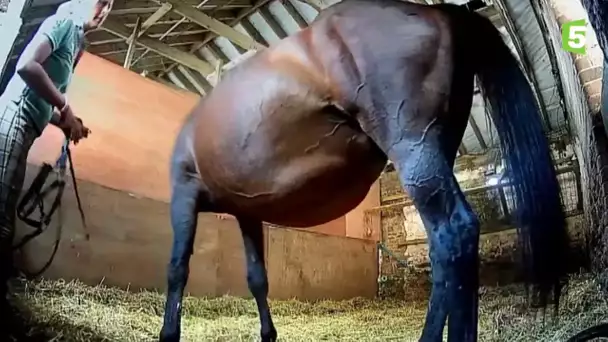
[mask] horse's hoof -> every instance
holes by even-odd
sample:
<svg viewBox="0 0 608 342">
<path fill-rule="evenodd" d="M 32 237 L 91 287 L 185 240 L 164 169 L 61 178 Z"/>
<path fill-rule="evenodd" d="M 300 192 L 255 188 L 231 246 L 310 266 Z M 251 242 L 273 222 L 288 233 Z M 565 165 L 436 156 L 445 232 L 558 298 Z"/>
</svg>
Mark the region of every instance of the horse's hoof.
<svg viewBox="0 0 608 342">
<path fill-rule="evenodd" d="M 261 342 L 276 342 L 277 340 L 277 334 L 276 330 L 273 329 L 273 330 L 267 333 L 262 332 L 261 335 Z"/>
<path fill-rule="evenodd" d="M 180 341 L 180 337 L 179 334 L 173 333 L 167 333 L 161 332 L 160 336 L 159 337 L 159 342 L 178 342 Z"/>
</svg>

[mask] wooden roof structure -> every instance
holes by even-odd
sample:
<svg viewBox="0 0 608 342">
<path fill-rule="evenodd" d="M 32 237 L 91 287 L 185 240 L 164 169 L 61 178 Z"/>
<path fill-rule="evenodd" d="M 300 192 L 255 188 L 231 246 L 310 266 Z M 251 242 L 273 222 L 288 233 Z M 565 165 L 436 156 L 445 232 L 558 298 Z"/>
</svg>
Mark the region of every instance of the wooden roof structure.
<svg viewBox="0 0 608 342">
<path fill-rule="evenodd" d="M 217 74 L 271 44 L 307 26 L 321 9 L 338 1 L 316 0 L 115 0 L 114 7 L 103 27 L 86 35 L 89 42 L 88 51 L 148 77 L 202 94 L 210 90 L 217 81 Z M 479 11 L 490 16 L 498 14 L 489 6 Z"/>
<path fill-rule="evenodd" d="M 211 90 L 223 72 L 268 46 L 309 25 L 321 9 L 341 0 L 114 0 L 114 6 L 108 18 L 101 28 L 87 34 L 87 51 L 156 81 L 203 95 Z M 501 31 L 505 39 L 518 56 L 540 99 L 542 90 L 536 84 L 533 66 L 526 67 L 520 40 L 522 33 L 518 32 L 507 12 L 501 4 L 520 0 L 409 0 L 415 2 L 426 4 L 446 2 L 473 6 L 476 11 L 491 20 Z M 468 127 L 459 154 L 481 153 L 494 144 L 493 132 L 480 99 L 475 101 Z M 24 24 L 11 57 L 12 65 L 42 21 L 56 11 L 58 5 L 66 0 L 28 0 L 29 4 L 22 14 Z M 7 82 L 5 73 L 0 83 Z"/>
</svg>

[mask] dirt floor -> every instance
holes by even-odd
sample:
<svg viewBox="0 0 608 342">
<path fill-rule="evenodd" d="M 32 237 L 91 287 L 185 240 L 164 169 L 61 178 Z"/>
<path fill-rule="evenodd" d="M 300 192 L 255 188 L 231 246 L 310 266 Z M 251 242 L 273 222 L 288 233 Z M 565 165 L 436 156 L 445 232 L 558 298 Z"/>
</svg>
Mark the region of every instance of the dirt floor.
<svg viewBox="0 0 608 342">
<path fill-rule="evenodd" d="M 28 319 L 31 327 L 30 335 L 37 336 L 36 341 L 155 341 L 160 328 L 165 296 L 150 292 L 131 293 L 103 286 L 91 287 L 75 282 L 38 281 L 34 282 L 19 282 L 14 301 Z M 425 303 L 394 300 L 367 300 L 359 299 L 341 302 L 324 301 L 312 304 L 295 301 L 273 301 L 271 306 L 281 341 L 417 341 L 425 313 Z M 481 289 L 480 341 L 563 341 L 576 332 L 605 320 L 608 316 L 608 297 L 602 295 L 598 279 L 582 275 L 573 278 L 561 307 L 559 322 L 555 323 L 548 314 L 543 327 L 543 317 L 526 311 L 520 286 Z M 184 306 L 183 341 L 251 341 L 257 339 L 259 328 L 257 313 L 253 300 L 226 297 L 212 300 L 187 298 Z"/>
</svg>

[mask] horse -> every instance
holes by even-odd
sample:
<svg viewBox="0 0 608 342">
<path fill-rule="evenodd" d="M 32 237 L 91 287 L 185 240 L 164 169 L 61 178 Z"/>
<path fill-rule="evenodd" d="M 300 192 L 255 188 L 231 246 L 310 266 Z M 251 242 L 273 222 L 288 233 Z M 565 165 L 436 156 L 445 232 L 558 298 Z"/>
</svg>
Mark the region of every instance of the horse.
<svg viewBox="0 0 608 342">
<path fill-rule="evenodd" d="M 471 108 L 476 76 L 500 137 L 500 142 L 517 209 L 513 214 L 522 248 L 527 287 L 533 288 L 544 308 L 552 298 L 557 304 L 566 276 L 564 257 L 569 243 L 556 173 L 533 92 L 517 61 L 491 22 L 463 7 L 449 4 L 423 5 L 393 0 L 350 0 L 337 3 L 323 10 L 310 25 L 234 67 L 208 95 L 201 99 L 184 121 L 175 140 L 170 165 L 171 194 L 170 207 L 173 242 L 168 266 L 165 311 L 159 341 L 179 341 L 182 299 L 188 276 L 199 212 L 229 214 L 236 218 L 243 239 L 248 287 L 257 304 L 262 342 L 276 341 L 277 333 L 268 304 L 268 280 L 265 266 L 263 222 L 292 227 L 307 227 L 322 224 L 345 214 L 361 202 L 390 159 L 404 189 L 422 217 L 429 241 L 432 285 L 421 341 L 441 341 L 447 320 L 448 341 L 470 342 L 477 341 L 478 303 L 478 268 L 479 220 L 466 199 L 452 171 Z"/>
</svg>

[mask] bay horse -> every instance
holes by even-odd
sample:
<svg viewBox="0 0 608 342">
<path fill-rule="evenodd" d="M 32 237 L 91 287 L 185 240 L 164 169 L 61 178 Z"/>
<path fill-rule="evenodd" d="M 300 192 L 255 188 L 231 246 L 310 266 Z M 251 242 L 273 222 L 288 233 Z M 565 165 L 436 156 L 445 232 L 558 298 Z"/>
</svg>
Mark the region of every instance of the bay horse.
<svg viewBox="0 0 608 342">
<path fill-rule="evenodd" d="M 179 341 L 182 299 L 188 278 L 198 213 L 207 212 L 235 215 L 242 234 L 247 266 L 247 282 L 259 310 L 262 342 L 278 339 L 267 300 L 268 284 L 264 256 L 263 221 L 290 227 L 311 227 L 338 218 L 359 205 L 390 159 L 394 163 L 401 183 L 422 217 L 430 247 L 432 289 L 421 341 L 441 341 L 444 327 L 448 320 L 448 341 L 471 342 L 477 339 L 478 303 L 478 264 L 479 222 L 452 173 L 457 150 L 465 131 L 472 103 L 476 75 L 498 131 L 517 207 L 514 214 L 523 251 L 524 271 L 539 296 L 541 305 L 546 306 L 551 294 L 557 302 L 565 279 L 564 255 L 569 243 L 556 174 L 538 110 L 530 85 L 492 22 L 459 6 L 447 4 L 429 6 L 392 0 L 347 0 L 328 7 L 306 28 L 265 49 L 228 72 L 210 94 L 200 100 L 185 121 L 175 141 L 170 168 L 172 192 L 170 207 L 174 238 L 168 270 L 168 289 L 160 341 Z"/>
</svg>

